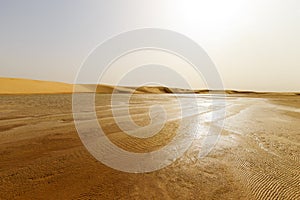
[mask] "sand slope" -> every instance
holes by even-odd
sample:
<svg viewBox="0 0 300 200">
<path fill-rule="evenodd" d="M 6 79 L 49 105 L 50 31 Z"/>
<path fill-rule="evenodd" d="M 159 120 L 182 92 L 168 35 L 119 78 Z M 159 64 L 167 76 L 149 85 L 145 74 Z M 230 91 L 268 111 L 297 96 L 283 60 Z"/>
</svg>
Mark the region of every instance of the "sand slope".
<svg viewBox="0 0 300 200">
<path fill-rule="evenodd" d="M 243 91 L 229 90 L 214 90 L 200 89 L 196 90 L 177 88 L 171 88 L 160 86 L 144 86 L 136 88 L 135 87 L 119 86 L 88 84 L 81 84 L 75 85 L 66 83 L 36 80 L 25 79 L 17 78 L 8 78 L 0 77 L 0 94 L 60 94 L 64 93 L 66 94 L 75 92 L 85 93 L 96 92 L 100 94 L 111 94 L 112 92 L 119 93 L 151 94 L 168 94 L 172 93 L 187 94 L 191 93 L 202 94 L 226 94 L 242 96 L 262 96 L 260 95 L 271 97 L 271 96 L 286 95 L 291 96 L 300 95 L 300 93 L 296 93 L 288 92 L 284 93 L 266 92 Z"/>
<path fill-rule="evenodd" d="M 0 78 L 0 94 L 27 94 L 56 93 L 71 93 L 73 89 L 73 85 L 71 84 L 61 83 L 57 82 L 53 82 L 34 80 L 25 79 L 13 78 Z"/>
<path fill-rule="evenodd" d="M 137 94 L 144 93 L 153 93 L 160 94 L 167 93 L 180 92 L 181 89 L 175 89 L 172 91 L 165 87 L 141 87 L 136 89 L 132 87 L 128 87 L 104 85 L 82 84 L 76 85 L 58 82 L 35 80 L 16 78 L 8 78 L 0 77 L 0 94 L 49 94 L 68 93 L 72 93 L 73 91 L 80 92 L 95 92 L 103 94 L 109 94 L 113 92 L 120 93 L 129 93 L 133 92 Z M 73 90 L 74 85 L 76 90 Z"/>
<path fill-rule="evenodd" d="M 35 80 L 16 78 L 8 78 L 0 77 L 0 94 L 50 94 L 73 93 L 74 85 L 66 83 L 58 82 Z M 76 87 L 76 92 L 93 92 L 96 90 L 93 88 L 97 87 L 96 92 L 106 94 L 112 93 L 114 89 L 118 93 L 130 92 L 133 89 L 124 87 L 115 87 L 107 85 L 103 85 L 81 84 L 77 84 Z"/>
</svg>

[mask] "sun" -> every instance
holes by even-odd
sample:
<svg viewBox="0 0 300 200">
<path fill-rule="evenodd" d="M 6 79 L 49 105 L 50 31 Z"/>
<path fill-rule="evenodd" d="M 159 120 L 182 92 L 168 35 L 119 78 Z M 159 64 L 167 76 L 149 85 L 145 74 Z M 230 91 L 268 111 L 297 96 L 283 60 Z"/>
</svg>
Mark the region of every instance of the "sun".
<svg viewBox="0 0 300 200">
<path fill-rule="evenodd" d="M 196 31 L 209 34 L 213 32 L 216 32 L 223 31 L 225 35 L 225 31 L 233 26 L 237 25 L 242 22 L 241 18 L 245 9 L 243 1 L 230 0 L 228 1 L 217 0 L 205 1 L 177 1 L 171 6 L 174 6 L 173 12 L 174 20 L 183 28 L 189 27 L 193 27 Z"/>
</svg>

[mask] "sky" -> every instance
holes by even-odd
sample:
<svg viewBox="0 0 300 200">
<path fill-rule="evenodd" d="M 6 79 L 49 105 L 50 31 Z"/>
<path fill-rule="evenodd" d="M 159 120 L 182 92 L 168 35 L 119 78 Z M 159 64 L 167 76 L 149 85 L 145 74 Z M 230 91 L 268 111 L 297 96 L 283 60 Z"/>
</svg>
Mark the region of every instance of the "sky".
<svg viewBox="0 0 300 200">
<path fill-rule="evenodd" d="M 29 0 L 25 1 L 17 0 L 1 0 L 0 5 L 0 77 L 13 77 L 74 83 L 78 70 L 91 51 L 98 45 L 113 36 L 123 32 L 141 28 L 158 28 L 171 30 L 185 35 L 199 44 L 207 53 L 214 63 L 220 75 L 226 89 L 266 91 L 300 91 L 300 0 L 202 0 L 186 1 L 166 0 L 112 0 L 108 1 L 74 0 Z M 114 77 L 117 71 L 108 75 L 105 82 L 113 84 Z M 194 88 L 202 87 L 198 81 L 192 83 Z M 146 75 L 153 76 L 159 73 L 154 70 Z"/>
</svg>

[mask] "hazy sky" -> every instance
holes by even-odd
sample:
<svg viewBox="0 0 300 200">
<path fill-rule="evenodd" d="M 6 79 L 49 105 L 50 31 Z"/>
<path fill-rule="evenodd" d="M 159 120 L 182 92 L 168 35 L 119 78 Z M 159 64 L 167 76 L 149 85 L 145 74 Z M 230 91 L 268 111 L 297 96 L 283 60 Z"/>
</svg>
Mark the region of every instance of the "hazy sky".
<svg viewBox="0 0 300 200">
<path fill-rule="evenodd" d="M 25 0 L 1 0 L 0 5 L 0 77 L 17 77 L 68 82 L 73 82 L 76 76 L 77 71 L 85 58 L 94 47 L 108 38 L 119 33 L 134 29 L 148 27 L 170 29 L 188 36 L 204 48 L 216 65 L 226 88 L 243 90 L 276 91 L 300 91 L 300 0 L 199 0 L 191 1 L 183 0 L 179 1 L 153 0 L 109 0 L 104 1 L 70 0 Z"/>
</svg>

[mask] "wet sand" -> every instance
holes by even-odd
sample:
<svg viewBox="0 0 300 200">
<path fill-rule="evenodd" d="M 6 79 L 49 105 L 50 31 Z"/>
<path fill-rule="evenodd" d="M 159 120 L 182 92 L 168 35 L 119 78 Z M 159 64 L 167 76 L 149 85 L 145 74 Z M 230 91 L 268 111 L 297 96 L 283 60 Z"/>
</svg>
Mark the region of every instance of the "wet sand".
<svg viewBox="0 0 300 200">
<path fill-rule="evenodd" d="M 271 96 L 262 98 L 245 94 L 242 98 L 230 94 L 226 99 L 226 114 L 223 129 L 216 146 L 206 157 L 200 159 L 199 154 L 203 149 L 202 143 L 205 137 L 204 130 L 211 125 L 215 126 L 217 121 L 201 120 L 203 116 L 216 111 L 210 108 L 208 103 L 202 106 L 208 112 L 201 112 L 197 115 L 191 115 L 186 118 L 191 121 L 185 130 L 198 136 L 186 153 L 172 164 L 158 171 L 140 174 L 136 174 L 121 172 L 108 167 L 95 159 L 86 149 L 79 138 L 74 125 L 72 113 L 72 96 L 68 94 L 50 95 L 0 95 L 0 103 L 0 199 L 300 199 L 300 96 Z M 145 140 L 130 137 L 122 132 L 115 124 L 110 109 L 110 95 L 96 95 L 97 115 L 109 139 L 115 144 L 129 151 L 138 152 L 146 152 L 155 150 L 160 148 L 170 141 L 178 127 L 179 121 L 175 117 L 167 123 L 158 135 Z M 132 99 L 130 113 L 138 125 L 145 125 L 149 124 L 148 106 L 152 104 L 171 105 L 174 100 L 172 95 L 137 95 Z M 202 102 L 207 101 L 206 95 L 199 95 L 198 99 Z M 171 112 L 177 113 L 170 106 Z"/>
</svg>

